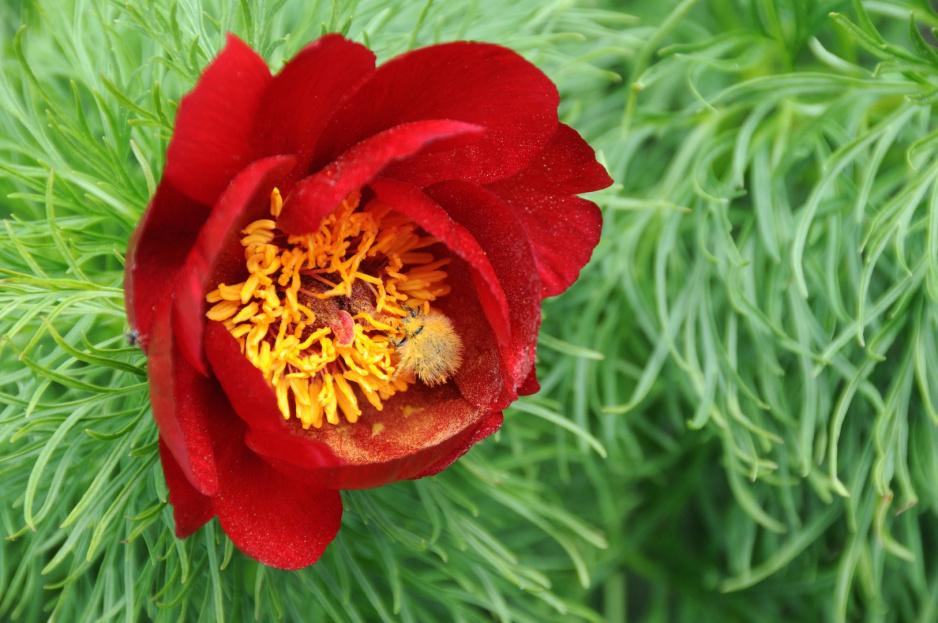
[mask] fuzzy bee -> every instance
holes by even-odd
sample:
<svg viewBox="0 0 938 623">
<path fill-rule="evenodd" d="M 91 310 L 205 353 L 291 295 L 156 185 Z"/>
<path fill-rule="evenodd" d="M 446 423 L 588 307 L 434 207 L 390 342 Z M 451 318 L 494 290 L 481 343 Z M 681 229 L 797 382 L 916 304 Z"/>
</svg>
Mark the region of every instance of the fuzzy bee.
<svg viewBox="0 0 938 623">
<path fill-rule="evenodd" d="M 417 309 L 410 309 L 400 323 L 405 337 L 398 341 L 392 339 L 399 358 L 396 375 L 411 373 L 428 387 L 443 383 L 454 374 L 462 362 L 463 343 L 461 339 L 456 333 L 449 318 L 436 311 L 425 313 Z"/>
</svg>

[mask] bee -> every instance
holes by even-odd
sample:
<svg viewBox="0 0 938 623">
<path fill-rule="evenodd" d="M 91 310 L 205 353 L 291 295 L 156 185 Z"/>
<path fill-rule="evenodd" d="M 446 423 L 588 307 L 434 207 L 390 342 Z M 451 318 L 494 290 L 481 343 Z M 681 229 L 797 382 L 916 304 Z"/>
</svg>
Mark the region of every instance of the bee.
<svg viewBox="0 0 938 623">
<path fill-rule="evenodd" d="M 417 309 L 410 309 L 400 323 L 405 336 L 400 341 L 390 340 L 397 350 L 399 361 L 395 375 L 411 373 L 422 382 L 431 387 L 444 382 L 453 375 L 462 363 L 463 344 L 461 339 L 455 331 L 449 318 L 441 313 L 434 311 L 425 313 Z"/>
</svg>

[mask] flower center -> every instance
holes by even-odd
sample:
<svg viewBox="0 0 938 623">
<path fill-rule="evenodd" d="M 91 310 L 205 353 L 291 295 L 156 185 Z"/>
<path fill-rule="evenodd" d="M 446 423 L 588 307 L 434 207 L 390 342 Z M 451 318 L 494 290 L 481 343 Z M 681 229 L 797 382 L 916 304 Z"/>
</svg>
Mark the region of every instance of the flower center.
<svg viewBox="0 0 938 623">
<path fill-rule="evenodd" d="M 205 297 L 213 305 L 206 315 L 210 320 L 221 321 L 241 345 L 242 353 L 259 369 L 275 392 L 283 418 L 298 417 L 304 428 L 340 423 L 340 414 L 353 424 L 362 413 L 358 400 L 361 395 L 379 411 L 385 401 L 415 382 L 413 371 L 400 363 L 411 356 L 401 348 L 413 334 L 410 328 L 416 317 L 446 318 L 431 309 L 430 303 L 450 292 L 446 272 L 441 269 L 450 259 L 437 260 L 427 249 L 438 241 L 421 234 L 416 223 L 374 199 L 360 208 L 360 193 L 354 191 L 314 232 L 300 236 L 288 236 L 277 229 L 273 219 L 254 220 L 242 232 L 248 279 L 236 285 L 221 284 Z M 456 352 L 454 364 L 430 381 L 419 375 L 428 385 L 445 380 L 458 366 L 459 337 L 454 337 Z M 283 204 L 278 188 L 270 196 L 270 214 L 277 219 Z"/>
</svg>

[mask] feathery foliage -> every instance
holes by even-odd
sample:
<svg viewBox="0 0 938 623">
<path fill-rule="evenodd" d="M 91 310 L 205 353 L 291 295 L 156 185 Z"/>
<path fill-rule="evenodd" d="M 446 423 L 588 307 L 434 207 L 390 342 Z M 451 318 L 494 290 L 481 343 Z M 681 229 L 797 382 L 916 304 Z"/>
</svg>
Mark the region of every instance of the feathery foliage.
<svg viewBox="0 0 938 623">
<path fill-rule="evenodd" d="M 937 13 L 929 2 L 671 2 L 668 15 L 639 15 L 652 23 L 630 63 L 621 100 L 598 102 L 583 115 L 622 190 L 607 200 L 606 239 L 588 277 L 547 311 L 578 316 L 558 337 L 604 354 L 604 360 L 570 359 L 560 364 L 575 381 L 559 388 L 576 422 L 587 425 L 610 452 L 587 471 L 597 493 L 615 483 L 630 494 L 629 507 L 609 494 L 600 501 L 614 566 L 603 590 L 610 620 L 733 621 L 932 621 L 938 616 L 938 571 L 930 554 L 936 543 L 938 361 L 935 354 L 938 271 L 938 143 L 931 105 L 938 97 Z"/>
</svg>

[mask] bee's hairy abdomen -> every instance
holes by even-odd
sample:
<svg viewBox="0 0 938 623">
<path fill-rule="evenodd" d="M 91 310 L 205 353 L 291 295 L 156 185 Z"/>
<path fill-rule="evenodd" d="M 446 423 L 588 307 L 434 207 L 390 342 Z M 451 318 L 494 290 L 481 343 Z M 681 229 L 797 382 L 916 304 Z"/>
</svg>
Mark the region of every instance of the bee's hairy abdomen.
<svg viewBox="0 0 938 623">
<path fill-rule="evenodd" d="M 405 336 L 398 347 L 399 362 L 398 373 L 412 372 L 417 379 L 429 386 L 441 384 L 453 376 L 461 364 L 463 347 L 461 339 L 455 331 L 449 318 L 438 312 L 412 314 L 401 321 Z"/>
</svg>

